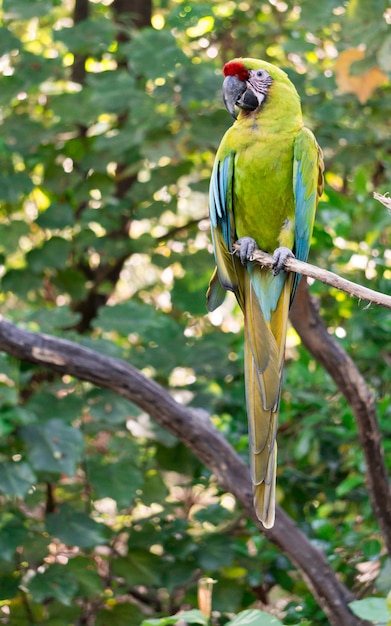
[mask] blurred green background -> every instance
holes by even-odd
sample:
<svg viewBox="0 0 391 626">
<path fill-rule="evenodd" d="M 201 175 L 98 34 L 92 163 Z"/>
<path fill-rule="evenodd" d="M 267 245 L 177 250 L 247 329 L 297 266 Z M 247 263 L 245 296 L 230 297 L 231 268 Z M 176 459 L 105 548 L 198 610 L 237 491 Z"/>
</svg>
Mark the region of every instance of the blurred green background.
<svg viewBox="0 0 391 626">
<path fill-rule="evenodd" d="M 391 276 L 391 215 L 371 194 L 391 191 L 390 95 L 391 51 L 391 10 L 386 0 L 242 0 L 155 0 L 151 3 L 133 0 L 3 0 L 1 9 L 0 58 L 2 76 L 0 94 L 0 312 L 23 328 L 65 337 L 106 354 L 123 358 L 163 385 L 178 401 L 205 411 L 247 463 L 247 429 L 244 398 L 242 319 L 233 298 L 228 296 L 222 308 L 206 316 L 205 293 L 214 264 L 209 233 L 207 191 L 215 150 L 231 121 L 221 102 L 222 64 L 238 55 L 264 58 L 286 70 L 301 95 L 305 121 L 324 150 L 327 184 L 318 210 L 310 261 L 387 294 Z M 218 580 L 213 595 L 214 622 L 224 624 L 229 615 L 251 606 L 265 607 L 289 624 L 325 624 L 329 623 L 291 563 L 245 517 L 230 495 L 222 492 L 195 456 L 127 401 L 108 392 L 0 354 L 0 623 L 15 625 L 48 624 L 130 625 L 196 605 L 197 579 L 204 574 Z M 387 593 L 391 586 L 391 569 L 366 491 L 364 463 L 351 410 L 328 375 L 302 347 L 295 331 L 289 328 L 279 431 L 278 500 L 311 541 L 322 550 L 342 581 L 359 596 Z M 353 358 L 375 396 L 388 466 L 391 434 L 390 406 L 391 318 L 388 310 L 366 304 L 316 282 L 311 287 L 328 328 Z"/>
</svg>

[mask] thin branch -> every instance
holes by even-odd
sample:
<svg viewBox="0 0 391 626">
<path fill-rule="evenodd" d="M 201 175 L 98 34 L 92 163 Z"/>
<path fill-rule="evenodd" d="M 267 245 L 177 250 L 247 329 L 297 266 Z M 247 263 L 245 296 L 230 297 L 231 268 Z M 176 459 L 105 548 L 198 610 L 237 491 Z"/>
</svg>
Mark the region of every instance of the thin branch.
<svg viewBox="0 0 391 626">
<path fill-rule="evenodd" d="M 158 237 L 156 239 L 157 242 L 164 242 L 170 239 L 174 238 L 179 234 L 186 232 L 188 230 L 192 229 L 198 225 L 205 217 L 201 218 L 193 219 L 184 224 L 180 226 L 177 226 L 166 232 L 165 234 Z"/>
<path fill-rule="evenodd" d="M 366 622 L 353 615 L 348 606 L 353 597 L 352 593 L 341 583 L 324 556 L 306 537 L 292 520 L 281 508 L 277 507 L 276 524 L 266 532 L 254 514 L 251 482 L 248 469 L 227 441 L 203 412 L 190 409 L 176 402 L 169 393 L 154 381 L 143 375 L 140 371 L 123 361 L 103 355 L 72 342 L 42 334 L 25 331 L 6 321 L 0 315 L 0 349 L 17 358 L 43 366 L 111 390 L 135 403 L 158 423 L 181 440 L 213 473 L 221 486 L 232 493 L 242 505 L 247 515 L 267 537 L 283 551 L 298 568 L 317 601 L 325 612 L 332 626 L 370 626 Z"/>
<path fill-rule="evenodd" d="M 360 299 L 365 300 L 383 306 L 387 308 L 391 308 L 391 297 L 379 292 L 375 291 L 343 278 L 332 272 L 320 268 L 305 262 L 300 261 L 294 258 L 288 258 L 283 266 L 285 270 L 291 272 L 296 272 L 320 281 L 327 285 L 334 287 Z M 273 267 L 272 255 L 260 250 L 255 250 L 252 256 L 253 260 L 259 262 L 261 266 L 271 268 Z M 236 251 L 240 249 L 240 244 L 235 243 L 233 249 Z"/>
<path fill-rule="evenodd" d="M 384 454 L 381 435 L 378 423 L 374 398 L 365 380 L 352 360 L 339 343 L 329 334 L 325 325 L 318 312 L 315 299 L 310 297 L 306 281 L 302 280 L 295 298 L 290 314 L 290 318 L 304 345 L 315 358 L 328 372 L 340 390 L 346 398 L 355 416 L 361 445 L 366 459 L 366 481 L 374 513 L 378 521 L 389 556 L 391 554 L 391 493 L 388 475 L 384 460 Z"/>
<path fill-rule="evenodd" d="M 373 195 L 373 197 L 384 205 L 387 209 L 391 211 L 391 196 L 390 198 L 387 194 L 383 195 L 376 192 L 374 192 Z"/>
</svg>

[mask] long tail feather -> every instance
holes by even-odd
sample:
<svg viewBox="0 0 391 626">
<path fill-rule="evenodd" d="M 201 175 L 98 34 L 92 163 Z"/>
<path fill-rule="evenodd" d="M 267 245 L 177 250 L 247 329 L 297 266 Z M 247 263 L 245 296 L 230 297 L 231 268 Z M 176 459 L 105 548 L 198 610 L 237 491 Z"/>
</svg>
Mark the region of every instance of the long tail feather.
<svg viewBox="0 0 391 626">
<path fill-rule="evenodd" d="M 246 399 L 249 427 L 251 476 L 254 488 L 254 504 L 257 515 L 267 529 L 274 525 L 277 450 L 276 437 L 279 405 L 285 348 L 286 331 L 292 282 L 291 275 L 287 276 L 274 310 L 267 316 L 263 312 L 257 293 L 258 289 L 253 285 L 258 275 L 253 271 L 244 276 L 245 355 Z M 266 321 L 265 316 L 271 319 Z M 260 273 L 265 270 L 258 269 Z"/>
</svg>

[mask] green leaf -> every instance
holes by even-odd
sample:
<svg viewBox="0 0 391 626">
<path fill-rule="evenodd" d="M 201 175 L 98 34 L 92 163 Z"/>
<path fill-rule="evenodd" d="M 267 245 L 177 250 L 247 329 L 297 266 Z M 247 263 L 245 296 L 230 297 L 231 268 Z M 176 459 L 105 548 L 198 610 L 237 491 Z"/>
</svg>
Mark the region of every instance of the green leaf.
<svg viewBox="0 0 391 626">
<path fill-rule="evenodd" d="M 107 462 L 101 457 L 94 456 L 88 459 L 87 465 L 88 477 L 94 489 L 97 498 L 102 498 L 109 497 L 115 500 L 119 508 L 126 508 L 130 506 L 143 482 L 143 476 L 140 470 L 134 464 L 131 459 L 123 459 L 116 462 Z"/>
<path fill-rule="evenodd" d="M 99 310 L 96 326 L 102 330 L 108 332 L 116 332 L 126 336 L 132 333 L 139 335 L 141 339 L 147 342 L 152 342 L 161 343 L 162 341 L 167 342 L 176 338 L 181 329 L 180 325 L 166 315 L 157 311 L 152 307 L 134 300 L 125 303 L 104 307 Z"/>
<path fill-rule="evenodd" d="M 33 184 L 27 173 L 15 173 L 7 176 L 3 175 L 0 175 L 0 199 L 8 203 L 17 203 L 22 195 L 25 195 L 31 192 L 33 188 Z"/>
<path fill-rule="evenodd" d="M 187 623 L 192 623 L 201 624 L 204 626 L 208 626 L 208 621 L 201 611 L 197 609 L 193 609 L 191 610 L 183 611 L 177 616 L 182 620 L 183 620 Z"/>
<path fill-rule="evenodd" d="M 86 295 L 87 291 L 87 287 L 85 278 L 85 274 L 81 271 L 70 268 L 66 268 L 66 269 L 58 271 L 55 277 L 53 277 L 52 282 L 60 292 L 66 292 L 74 300 L 78 301 L 83 299 Z"/>
<path fill-rule="evenodd" d="M 4 251 L 7 255 L 13 252 L 18 248 L 19 244 L 20 238 L 27 235 L 30 231 L 29 225 L 25 221 L 17 220 L 13 220 L 9 223 L 4 223 L 0 224 L 0 249 Z"/>
<path fill-rule="evenodd" d="M 30 424 L 36 420 L 36 415 L 31 411 L 22 406 L 14 405 L 9 408 L 5 408 L 1 411 L 0 420 L 0 424 L 4 419 L 4 422 L 8 422 L 10 425 L 10 429 L 14 430 L 16 426 L 22 426 Z"/>
<path fill-rule="evenodd" d="M 87 398 L 89 411 L 91 415 L 98 424 L 100 429 L 103 425 L 108 426 L 112 425 L 117 429 L 120 425 L 124 426 L 129 418 L 139 415 L 140 409 L 130 401 L 117 395 L 110 390 L 102 389 L 92 389 Z"/>
<path fill-rule="evenodd" d="M 61 603 L 67 606 L 71 606 L 78 587 L 75 577 L 65 566 L 56 563 L 51 565 L 42 573 L 37 573 L 28 584 L 28 590 L 35 602 L 44 602 L 50 599 L 56 599 Z"/>
<path fill-rule="evenodd" d="M 111 609 L 104 609 L 98 612 L 95 622 L 96 626 L 138 626 L 143 618 L 143 614 L 140 608 L 130 603 L 122 602 L 115 604 Z"/>
<path fill-rule="evenodd" d="M 4 561 L 11 562 L 15 557 L 15 552 L 18 547 L 26 544 L 28 537 L 28 531 L 21 521 L 18 517 L 12 517 L 11 520 L 0 529 L 0 558 Z"/>
<path fill-rule="evenodd" d="M 23 558 L 25 562 L 32 564 L 44 562 L 49 553 L 49 548 L 51 541 L 51 539 L 43 527 L 29 529 L 28 537 L 23 543 Z"/>
<path fill-rule="evenodd" d="M 2 56 L 14 50 L 18 50 L 22 45 L 19 39 L 11 32 L 9 28 L 1 27 L 0 30 L 0 55 Z"/>
<path fill-rule="evenodd" d="M 161 475 L 158 471 L 154 470 L 150 470 L 145 476 L 142 488 L 142 500 L 145 505 L 149 506 L 153 503 L 162 503 L 169 494 L 169 490 L 166 485 Z"/>
<path fill-rule="evenodd" d="M 194 517 L 202 523 L 204 522 L 208 522 L 217 526 L 223 522 L 226 521 L 232 517 L 232 513 L 218 503 L 214 503 L 201 509 L 195 513 Z"/>
<path fill-rule="evenodd" d="M 102 16 L 100 19 L 90 20 L 86 19 L 77 24 L 72 27 L 58 29 L 53 32 L 55 40 L 63 42 L 67 47 L 69 51 L 73 53 L 94 55 L 105 52 L 115 38 L 115 28 L 113 23 Z"/>
<path fill-rule="evenodd" d="M 6 415 L 1 415 L 0 418 L 0 437 L 4 437 L 12 432 L 14 429 L 13 425 L 7 420 L 8 416 Z"/>
<path fill-rule="evenodd" d="M 87 80 L 92 89 L 91 104 L 98 111 L 113 113 L 122 113 L 132 106 L 133 95 L 135 87 L 135 81 L 126 70 L 114 72 L 103 72 L 95 74 L 91 74 Z"/>
<path fill-rule="evenodd" d="M 74 578 L 77 582 L 78 586 L 77 597 L 90 598 L 93 596 L 99 596 L 103 590 L 103 581 L 97 570 L 97 566 L 92 558 L 78 556 L 69 560 L 67 566 L 67 570 Z"/>
<path fill-rule="evenodd" d="M 358 486 L 364 486 L 364 479 L 362 475 L 353 475 L 348 477 L 339 484 L 336 490 L 336 494 L 340 497 L 344 497 L 348 493 Z"/>
<path fill-rule="evenodd" d="M 46 15 L 52 8 L 52 2 L 49 0 L 3 0 L 3 6 L 4 16 L 7 20 L 12 19 L 28 20 L 28 19 Z"/>
<path fill-rule="evenodd" d="M 44 229 L 63 229 L 72 226 L 75 220 L 74 212 L 70 204 L 55 202 L 53 202 L 45 211 L 41 212 L 36 221 L 37 225 Z"/>
<path fill-rule="evenodd" d="M 48 390 L 33 394 L 24 407 L 35 415 L 35 421 L 39 420 L 40 423 L 56 418 L 61 414 L 61 421 L 69 426 L 80 416 L 83 410 L 83 400 L 76 394 L 69 393 L 62 397 L 57 397 L 50 389 L 46 388 Z"/>
<path fill-rule="evenodd" d="M 255 609 L 251 609 L 240 612 L 235 618 L 227 622 L 226 626 L 283 626 L 282 622 L 274 616 L 267 613 L 263 611 Z"/>
<path fill-rule="evenodd" d="M 5 385 L 0 384 L 0 403 L 4 406 L 14 406 L 17 402 L 18 393 L 16 388 Z"/>
<path fill-rule="evenodd" d="M 31 600 L 28 605 L 28 607 L 21 601 L 20 592 L 15 599 L 8 603 L 12 617 L 10 621 L 13 626 L 26 626 L 31 620 L 31 615 L 34 615 L 34 625 L 41 623 L 47 618 L 46 607 L 40 603 L 35 603 Z"/>
<path fill-rule="evenodd" d="M 239 583 L 238 579 L 230 580 L 226 579 L 222 579 L 214 586 L 213 595 L 213 609 L 220 612 L 235 613 L 240 610 L 243 605 L 243 591 L 244 593 L 243 585 Z M 232 547 L 231 543 L 227 546 Z"/>
<path fill-rule="evenodd" d="M 90 97 L 91 95 L 87 87 L 82 90 L 71 93 L 54 94 L 52 98 L 52 109 L 53 113 L 61 122 L 65 126 L 72 126 L 77 128 L 78 124 L 88 126 L 97 118 L 97 113 L 91 106 Z M 55 215 L 51 215 L 50 206 L 44 213 L 39 216 L 40 226 L 50 228 L 51 226 L 45 226 L 45 213 L 49 210 L 48 221 L 54 220 L 59 222 L 58 228 L 65 228 L 64 220 L 67 213 L 71 217 L 70 212 L 62 197 L 60 197 L 60 202 L 55 202 Z M 75 220 L 75 215 L 72 210 L 72 218 L 69 224 L 73 224 Z M 62 215 L 62 207 L 66 208 Z"/>
<path fill-rule="evenodd" d="M 161 567 L 160 557 L 153 554 L 146 550 L 132 549 L 126 557 L 117 558 L 113 563 L 113 573 L 117 576 L 123 577 L 128 585 L 159 585 L 161 581 L 160 571 Z"/>
<path fill-rule="evenodd" d="M 158 466 L 162 469 L 168 471 L 175 471 L 181 474 L 191 476 L 195 475 L 200 466 L 200 462 L 187 448 L 182 442 L 178 442 L 172 438 L 165 441 L 164 439 L 161 445 L 159 436 L 154 438 L 160 443 L 157 446 L 155 455 Z"/>
<path fill-rule="evenodd" d="M 23 498 L 25 495 L 36 481 L 36 477 L 30 466 L 24 462 L 5 462 L 0 465 L 0 491 L 7 495 Z"/>
<path fill-rule="evenodd" d="M 42 273 L 45 269 L 64 269 L 67 263 L 67 259 L 72 246 L 71 242 L 59 237 L 53 237 L 40 248 L 36 248 L 27 254 L 27 259 L 29 268 L 33 273 L 38 274 Z"/>
<path fill-rule="evenodd" d="M 376 589 L 380 592 L 386 594 L 390 591 L 391 569 L 391 559 L 387 558 L 384 563 L 378 576 L 376 579 Z"/>
<path fill-rule="evenodd" d="M 189 276 L 184 277 L 186 278 L 176 280 L 174 288 L 172 292 L 172 300 L 176 307 L 185 312 L 189 312 L 193 315 L 201 315 L 206 313 L 206 288 L 207 284 L 205 280 L 203 280 L 200 286 L 196 282 L 192 282 Z M 210 274 L 212 273 L 212 264 Z M 195 263 L 197 262 L 195 258 Z"/>
<path fill-rule="evenodd" d="M 106 543 L 105 532 L 105 527 L 95 522 L 87 515 L 76 511 L 70 506 L 65 504 L 60 507 L 59 512 L 47 515 L 47 529 L 50 534 L 68 545 L 75 545 L 84 548 L 88 548 Z"/>
<path fill-rule="evenodd" d="M 73 600 L 71 604 L 67 605 L 53 598 L 48 601 L 43 605 L 37 605 L 40 606 L 44 606 L 45 613 L 37 624 L 46 623 L 51 626 L 75 625 L 79 623 L 83 620 L 83 613 L 81 605 L 74 600 Z M 35 608 L 34 615 L 36 620 L 38 611 Z M 24 620 L 23 624 L 17 624 L 14 626 L 24 626 L 25 622 Z M 34 605 L 31 601 L 31 605 L 34 609 Z"/>
<path fill-rule="evenodd" d="M 191 583 L 194 578 L 194 561 L 192 558 L 184 562 L 180 561 L 181 556 L 176 555 L 176 564 L 174 569 L 166 564 L 164 573 L 162 573 L 162 577 L 163 585 L 169 593 L 174 593 L 177 588 L 186 586 Z"/>
<path fill-rule="evenodd" d="M 200 546 L 199 561 L 202 569 L 208 571 L 212 571 L 221 567 L 227 567 L 232 564 L 233 556 L 232 546 L 226 542 L 224 535 L 216 534 L 212 534 L 208 536 L 210 537 L 204 536 L 204 540 Z"/>
<path fill-rule="evenodd" d="M 6 292 L 9 291 L 22 298 L 26 298 L 33 293 L 34 294 L 42 288 L 42 281 L 41 277 L 34 275 L 27 269 L 23 269 L 19 270 L 15 269 L 11 269 L 6 273 L 2 279 L 2 290 Z"/>
<path fill-rule="evenodd" d="M 391 617 L 390 613 L 387 607 L 385 598 L 378 598 L 373 597 L 357 600 L 349 603 L 349 606 L 353 613 L 362 619 L 366 619 L 371 621 L 375 624 L 385 624 Z"/>
<path fill-rule="evenodd" d="M 182 619 L 182 614 L 179 613 L 176 615 L 168 617 L 156 618 L 157 619 L 150 618 L 142 621 L 141 626 L 170 626 L 171 624 L 175 624 Z"/>
<path fill-rule="evenodd" d="M 189 624 L 202 624 L 203 626 L 207 626 L 209 622 L 203 614 L 197 609 L 191 609 L 188 611 L 182 611 L 176 615 L 172 615 L 169 617 L 162 617 L 159 619 L 147 619 L 142 621 L 141 626 L 168 626 L 171 624 L 175 624 L 180 621 Z"/>
<path fill-rule="evenodd" d="M 164 30 L 158 31 L 151 28 L 145 28 L 132 38 L 132 42 L 124 46 L 133 75 L 137 75 L 147 76 L 151 81 L 164 76 L 178 68 L 180 68 L 181 64 L 187 65 L 187 59 L 183 52 L 177 45 L 174 36 L 168 31 Z"/>
<path fill-rule="evenodd" d="M 391 37 L 389 36 L 384 39 L 383 43 L 378 52 L 377 56 L 381 69 L 385 72 L 391 73 Z"/>
<path fill-rule="evenodd" d="M 382 550 L 382 545 L 380 541 L 376 539 L 368 539 L 362 543 L 362 549 L 364 557 L 369 560 L 377 561 L 380 559 Z"/>
<path fill-rule="evenodd" d="M 35 470 L 42 471 L 60 473 L 65 473 L 72 477 L 75 474 L 77 466 L 81 459 L 82 453 L 84 449 L 84 442 L 83 437 L 79 430 L 63 423 L 61 419 L 54 418 L 49 420 L 43 424 L 33 424 L 21 428 L 21 435 L 25 442 L 28 450 L 28 458 Z"/>
<path fill-rule="evenodd" d="M 35 311 L 25 320 L 31 322 L 39 327 L 40 332 L 56 334 L 60 329 L 60 331 L 77 323 L 81 316 L 79 313 L 75 313 L 66 305 L 64 306 L 56 306 L 51 308 L 49 307 L 39 311 Z M 62 408 L 65 408 L 64 403 Z"/>
<path fill-rule="evenodd" d="M 19 595 L 20 591 L 19 587 L 21 582 L 20 579 L 20 575 L 0 573 L 0 601 L 5 600 L 9 600 Z"/>
</svg>

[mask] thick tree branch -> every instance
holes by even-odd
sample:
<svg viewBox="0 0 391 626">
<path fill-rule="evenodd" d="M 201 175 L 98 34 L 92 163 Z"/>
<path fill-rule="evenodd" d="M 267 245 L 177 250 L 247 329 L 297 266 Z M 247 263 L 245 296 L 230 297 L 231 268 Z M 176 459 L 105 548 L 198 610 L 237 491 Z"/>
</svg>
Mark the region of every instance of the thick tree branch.
<svg viewBox="0 0 391 626">
<path fill-rule="evenodd" d="M 353 598 L 352 594 L 338 579 L 322 553 L 314 547 L 291 519 L 278 506 L 275 527 L 265 532 L 256 518 L 253 507 L 251 482 L 248 469 L 222 435 L 213 425 L 210 420 L 198 412 L 179 404 L 163 388 L 130 365 L 118 359 L 108 357 L 69 341 L 20 329 L 0 317 L 0 349 L 16 357 L 109 389 L 133 402 L 149 414 L 157 422 L 180 439 L 213 473 L 221 486 L 232 493 L 242 505 L 246 513 L 266 536 L 284 552 L 297 567 L 333 626 L 365 626 L 369 625 L 351 613 L 348 604 Z"/>
<path fill-rule="evenodd" d="M 375 291 L 343 278 L 332 272 L 320 268 L 305 262 L 300 261 L 294 258 L 288 258 L 283 266 L 285 270 L 291 272 L 296 272 L 315 279 L 345 292 L 352 296 L 389 308 L 391 308 L 391 297 L 379 292 Z M 273 263 L 272 256 L 266 252 L 256 249 L 251 257 L 263 267 L 273 268 Z M 240 244 L 235 243 L 233 247 L 235 251 L 240 250 Z"/>
<path fill-rule="evenodd" d="M 355 416 L 361 445 L 365 454 L 367 472 L 366 481 L 374 513 L 378 521 L 389 555 L 391 555 L 391 493 L 388 475 L 384 461 L 384 455 L 374 400 L 372 395 L 364 379 L 351 359 L 336 340 L 328 333 L 326 327 L 317 310 L 316 301 L 310 297 L 306 281 L 302 279 L 290 314 L 290 318 L 304 345 L 314 357 L 329 373 L 342 393 L 346 398 Z"/>
</svg>

